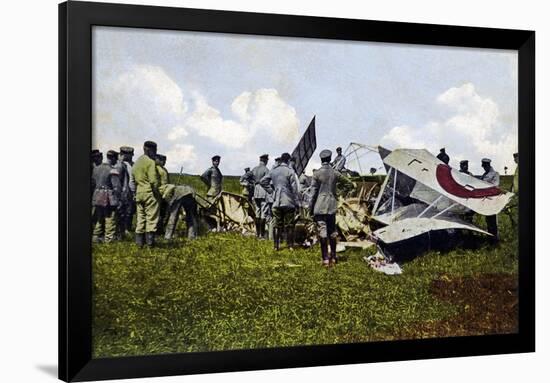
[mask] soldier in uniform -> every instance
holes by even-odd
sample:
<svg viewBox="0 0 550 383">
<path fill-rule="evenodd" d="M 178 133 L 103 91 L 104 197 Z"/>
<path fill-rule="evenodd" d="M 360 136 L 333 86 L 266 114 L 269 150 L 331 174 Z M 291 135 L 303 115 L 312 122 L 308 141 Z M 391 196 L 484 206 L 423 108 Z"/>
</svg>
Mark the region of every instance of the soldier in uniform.
<svg viewBox="0 0 550 383">
<path fill-rule="evenodd" d="M 281 163 L 277 168 L 273 169 L 260 180 L 260 184 L 268 193 L 273 194 L 273 202 L 272 211 L 274 219 L 274 230 L 273 234 L 275 251 L 279 250 L 281 237 L 285 232 L 288 247 L 293 248 L 294 237 L 293 228 L 296 210 L 298 206 L 298 187 L 296 173 L 289 167 L 290 154 L 284 152 L 281 157 Z"/>
<path fill-rule="evenodd" d="M 166 156 L 162 154 L 157 154 L 155 158 L 156 168 L 159 178 L 160 183 L 159 187 L 160 199 L 159 203 L 160 205 L 159 222 L 157 226 L 157 234 L 160 234 L 164 233 L 165 224 L 167 216 L 167 201 L 173 193 L 173 189 L 169 181 L 169 173 L 165 167 L 166 161 Z"/>
<path fill-rule="evenodd" d="M 92 197 L 95 189 L 95 180 L 93 176 L 93 172 L 95 167 L 100 166 L 103 161 L 103 154 L 97 149 L 93 149 L 91 152 L 91 193 Z M 95 208 L 92 202 L 92 209 L 91 213 L 92 217 L 91 224 L 92 232 L 94 228 L 97 221 L 96 212 Z"/>
<path fill-rule="evenodd" d="M 136 185 L 136 213 L 137 217 L 136 228 L 136 244 L 141 248 L 145 243 L 149 246 L 154 246 L 155 242 L 155 235 L 159 219 L 160 207 L 159 203 L 160 197 L 160 180 L 155 161 L 157 149 L 157 144 L 152 141 L 146 141 L 143 146 L 144 154 L 139 157 L 132 168 L 132 172 Z"/>
<path fill-rule="evenodd" d="M 467 160 L 461 160 L 460 163 L 460 170 L 458 170 L 462 173 L 468 174 L 468 175 L 472 176 L 472 174 L 473 173 L 469 172 L 469 161 Z"/>
<path fill-rule="evenodd" d="M 246 198 L 250 205 L 252 204 L 252 200 L 253 198 L 255 181 L 254 174 L 251 172 L 249 167 L 244 168 L 244 173 L 240 178 L 240 184 L 243 188 L 242 191 L 242 195 Z"/>
<path fill-rule="evenodd" d="M 449 156 L 446 153 L 446 152 L 445 148 L 441 148 L 440 151 L 440 152 L 437 156 L 437 158 L 446 164 L 448 164 L 450 160 Z"/>
<path fill-rule="evenodd" d="M 274 169 L 280 165 L 281 163 L 281 157 L 276 157 L 274 161 L 275 161 L 272 167 L 272 169 Z"/>
<path fill-rule="evenodd" d="M 316 222 L 318 227 L 323 266 L 335 265 L 337 263 L 336 250 L 336 241 L 337 237 L 336 220 L 337 201 L 336 186 L 338 181 L 342 182 L 347 184 L 351 182 L 344 176 L 330 165 L 332 152 L 325 148 L 320 154 L 322 165 L 320 169 L 314 171 L 310 188 L 311 198 L 309 206 L 310 212 Z M 330 243 L 330 259 L 328 252 L 328 246 Z"/>
<path fill-rule="evenodd" d="M 342 155 L 342 150 L 341 146 L 336 148 L 337 155 L 331 165 L 334 169 L 340 172 L 344 169 L 346 161 L 346 157 Z"/>
<path fill-rule="evenodd" d="M 253 197 L 255 209 L 255 217 L 256 237 L 264 239 L 266 235 L 265 227 L 267 218 L 269 217 L 269 207 L 266 200 L 268 196 L 266 191 L 260 184 L 261 179 L 269 172 L 267 165 L 269 158 L 267 154 L 264 154 L 259 157 L 259 165 L 253 168 L 251 172 L 254 178 L 254 190 Z"/>
<path fill-rule="evenodd" d="M 499 187 L 500 179 L 499 173 L 495 171 L 491 165 L 491 160 L 487 158 L 483 158 L 481 162 L 482 167 L 484 170 L 484 174 L 481 176 L 481 180 L 485 181 Z M 486 216 L 487 231 L 493 235 L 493 242 L 497 243 L 499 239 L 498 232 L 497 215 Z"/>
<path fill-rule="evenodd" d="M 207 200 L 212 203 L 216 200 L 221 193 L 222 189 L 223 176 L 219 168 L 220 161 L 221 157 L 218 155 L 212 156 L 212 166 L 205 171 L 201 176 L 201 180 L 207 185 L 208 189 L 206 196 Z"/>
<path fill-rule="evenodd" d="M 92 242 L 110 242 L 116 239 L 116 216 L 115 212 L 119 203 L 121 189 L 121 185 L 118 172 L 116 165 L 118 153 L 110 149 L 107 153 L 107 163 L 103 163 L 94 167 L 92 175 L 95 187 L 92 199 L 92 204 L 95 209 L 96 221 L 93 233 Z"/>
<path fill-rule="evenodd" d="M 131 172 L 133 163 L 132 158 L 134 153 L 134 149 L 130 147 L 124 146 L 120 147 L 119 158 L 116 166 L 119 172 L 122 189 L 120 203 L 117 212 L 117 233 L 119 237 L 123 237 L 131 230 L 133 215 L 135 208 L 135 204 L 134 200 L 135 196 L 135 184 Z"/>
</svg>

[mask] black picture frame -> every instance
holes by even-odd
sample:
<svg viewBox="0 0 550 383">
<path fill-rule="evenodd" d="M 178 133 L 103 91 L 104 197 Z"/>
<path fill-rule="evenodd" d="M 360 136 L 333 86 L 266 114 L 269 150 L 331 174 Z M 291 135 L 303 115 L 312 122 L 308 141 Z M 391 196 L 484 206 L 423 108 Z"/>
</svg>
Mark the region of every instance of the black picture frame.
<svg viewBox="0 0 550 383">
<path fill-rule="evenodd" d="M 535 60 L 535 31 L 530 31 L 344 19 L 130 5 L 70 1 L 59 5 L 59 378 L 66 381 L 79 381 L 281 368 L 497 354 L 533 352 L 535 348 Z M 91 146 L 92 85 L 91 76 L 91 32 L 94 25 L 125 27 L 316 38 L 484 48 L 512 49 L 518 51 L 518 110 L 519 148 L 522 158 L 522 170 L 520 175 L 521 193 L 519 200 L 519 330 L 517 334 L 460 337 L 298 347 L 92 359 L 92 295 L 90 209 L 90 177 L 89 154 Z"/>
</svg>

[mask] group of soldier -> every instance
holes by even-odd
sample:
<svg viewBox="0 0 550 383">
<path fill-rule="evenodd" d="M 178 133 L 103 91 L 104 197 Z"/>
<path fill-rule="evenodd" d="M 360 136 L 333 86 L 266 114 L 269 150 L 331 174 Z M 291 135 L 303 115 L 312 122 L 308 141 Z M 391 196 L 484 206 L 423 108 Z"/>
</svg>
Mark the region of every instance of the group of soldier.
<svg viewBox="0 0 550 383">
<path fill-rule="evenodd" d="M 483 175 L 476 177 L 495 186 L 500 186 L 500 175 L 491 165 L 491 159 L 487 158 L 483 158 L 481 161 L 481 166 L 484 172 Z M 494 242 L 498 242 L 499 238 L 498 230 L 497 215 L 490 215 L 486 217 L 487 231 L 492 235 L 492 239 Z M 517 152 L 513 154 L 513 159 L 517 166 L 514 174 L 512 186 L 510 191 L 516 194 L 519 192 L 519 155 Z M 473 176 L 473 175 L 469 170 L 469 160 L 460 160 L 460 172 Z M 448 164 L 450 160 L 449 156 L 446 152 L 445 148 L 441 148 L 437 158 L 446 164 Z"/>
<path fill-rule="evenodd" d="M 254 208 L 255 229 L 257 238 L 264 239 L 268 238 L 267 229 L 267 222 L 272 222 L 272 236 L 275 251 L 279 250 L 283 239 L 286 239 L 287 247 L 293 249 L 295 242 L 294 230 L 297 219 L 301 211 L 313 218 L 317 225 L 323 265 L 330 266 L 337 264 L 336 245 L 337 232 L 336 225 L 337 195 L 336 186 L 338 182 L 351 188 L 353 184 L 339 171 L 344 168 L 345 158 L 342 154 L 341 148 L 337 148 L 337 157 L 332 161 L 332 152 L 327 149 L 320 151 L 321 168 L 315 171 L 311 178 L 304 174 L 298 175 L 295 168 L 295 159 L 288 153 L 284 153 L 275 159 L 275 163 L 271 169 L 268 168 L 269 155 L 265 153 L 259 157 L 259 164 L 252 169 L 244 168 L 245 172 L 240 179 L 240 183 L 243 187 L 243 193 Z"/>
<path fill-rule="evenodd" d="M 103 154 L 97 149 L 91 151 L 92 168 L 91 172 L 92 198 L 92 229 L 94 242 L 110 242 L 122 239 L 134 232 L 136 244 L 141 247 L 155 245 L 155 237 L 162 233 L 167 240 L 173 237 L 181 209 L 185 209 L 188 226 L 188 237 L 195 238 L 197 230 L 197 208 L 193 189 L 184 185 L 175 185 L 170 183 L 168 172 L 165 167 L 166 156 L 157 153 L 157 144 L 152 141 L 146 141 L 143 146 L 143 154 L 133 163 L 134 148 L 125 146 L 121 147 L 119 152 L 110 149 L 106 154 L 107 161 L 103 163 Z M 134 214 L 136 219 L 135 229 L 133 227 Z"/>
<path fill-rule="evenodd" d="M 92 150 L 92 229 L 94 242 L 109 242 L 118 240 L 134 233 L 136 243 L 139 247 L 154 246 L 156 235 L 163 234 L 166 239 L 173 239 L 181 210 L 185 211 L 189 239 L 195 238 L 198 232 L 197 204 L 195 191 L 189 186 L 172 184 L 165 166 L 166 156 L 157 153 L 157 143 L 147 140 L 143 146 L 143 154 L 133 163 L 134 149 L 125 145 L 119 151 L 109 150 L 106 154 L 107 161 L 103 162 L 103 154 L 98 150 Z M 254 221 L 257 239 L 269 238 L 267 226 L 270 222 L 274 249 L 278 251 L 284 238 L 289 249 L 293 249 L 295 224 L 300 214 L 310 215 L 316 223 L 323 265 L 332 266 L 337 263 L 336 246 L 337 231 L 336 227 L 337 183 L 344 189 L 353 188 L 353 183 L 341 172 L 345 170 L 346 159 L 339 146 L 332 161 L 332 152 L 327 149 L 320 151 L 321 167 L 314 172 L 312 177 L 296 174 L 295 161 L 288 152 L 275 159 L 275 164 L 268 169 L 269 154 L 259 155 L 259 164 L 252 169 L 248 168 L 240 179 L 244 195 L 254 209 Z M 212 205 L 222 193 L 223 176 L 219 168 L 221 157 L 215 154 L 212 158 L 212 165 L 199 177 L 207 186 L 206 201 Z M 491 159 L 485 158 L 480 161 L 485 172 L 478 178 L 497 186 L 500 180 L 499 174 L 491 165 Z M 497 216 L 486 216 L 488 232 L 493 235 L 494 240 L 498 240 Z M 450 159 L 443 147 L 436 158 L 448 165 Z M 460 172 L 472 175 L 468 169 L 468 160 L 461 160 Z M 516 167 L 512 191 L 517 194 L 519 171 Z M 514 161 L 518 164 L 518 153 L 514 153 Z M 134 214 L 136 223 L 133 229 Z"/>
</svg>

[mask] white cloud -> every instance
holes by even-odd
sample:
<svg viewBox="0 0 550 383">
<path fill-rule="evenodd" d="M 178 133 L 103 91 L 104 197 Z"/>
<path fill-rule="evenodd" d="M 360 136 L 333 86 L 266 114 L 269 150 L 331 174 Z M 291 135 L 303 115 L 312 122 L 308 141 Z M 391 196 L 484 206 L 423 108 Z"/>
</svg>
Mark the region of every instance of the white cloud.
<svg viewBox="0 0 550 383">
<path fill-rule="evenodd" d="M 426 148 L 434 153 L 441 147 L 446 147 L 447 152 L 451 157 L 451 165 L 457 167 L 460 159 L 470 159 L 470 168 L 481 172 L 480 163 L 481 158 L 488 157 L 493 160 L 493 165 L 497 171 L 503 172 L 504 166 L 512 167 L 512 155 L 517 149 L 517 135 L 515 126 L 507 126 L 501 117 L 497 103 L 491 98 L 480 96 L 472 83 L 466 83 L 458 87 L 452 87 L 438 96 L 435 101 L 435 107 L 441 108 L 448 113 L 448 117 L 441 120 L 431 121 L 419 127 L 405 126 L 398 126 L 393 128 L 382 138 L 381 143 L 393 147 Z"/>
<path fill-rule="evenodd" d="M 234 161 L 223 161 L 228 172 L 235 175 L 241 172 L 242 162 L 236 158 L 242 156 L 243 148 L 261 151 L 266 149 L 262 145 L 277 151 L 289 151 L 299 138 L 299 122 L 295 109 L 286 103 L 275 89 L 258 89 L 254 91 L 246 91 L 235 97 L 230 105 L 230 115 L 226 116 L 208 102 L 207 98 L 195 90 L 187 90 L 181 87 L 159 66 L 137 65 L 107 81 L 99 81 L 95 90 L 93 116 L 94 129 L 93 144 L 104 151 L 124 145 L 134 146 L 138 155 L 143 141 L 152 139 L 158 143 L 160 153 L 166 154 L 168 158 L 167 165 L 171 171 L 178 171 L 182 165 L 186 172 L 198 173 L 209 165 L 212 154 L 218 154 Z"/>
</svg>

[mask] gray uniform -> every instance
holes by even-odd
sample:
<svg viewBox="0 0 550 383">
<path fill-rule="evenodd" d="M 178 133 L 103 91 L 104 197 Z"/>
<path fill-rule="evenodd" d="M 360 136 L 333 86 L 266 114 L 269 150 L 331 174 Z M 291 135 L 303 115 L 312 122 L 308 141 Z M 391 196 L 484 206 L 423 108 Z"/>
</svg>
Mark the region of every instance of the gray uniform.
<svg viewBox="0 0 550 383">
<path fill-rule="evenodd" d="M 275 248 L 279 249 L 279 240 L 281 235 L 286 232 L 287 238 L 287 244 L 292 248 L 294 239 L 293 232 L 293 228 L 295 221 L 296 213 L 296 209 L 299 205 L 298 188 L 298 180 L 295 172 L 284 162 L 272 170 L 261 179 L 260 184 L 268 193 L 272 194 L 273 198 L 272 212 L 274 219 L 274 225 L 276 230 L 274 234 Z"/>
<path fill-rule="evenodd" d="M 211 202 L 222 192 L 222 188 L 223 176 L 221 172 L 218 167 L 212 166 L 204 172 L 201 176 L 202 181 L 208 186 L 208 190 L 206 195 L 207 199 Z"/>
<path fill-rule="evenodd" d="M 266 200 L 268 194 L 264 188 L 259 184 L 262 178 L 270 172 L 266 165 L 261 161 L 258 166 L 254 167 L 251 171 L 254 179 L 255 187 L 254 185 L 253 197 L 255 205 L 255 215 L 257 219 L 266 219 L 269 215 L 269 207 Z"/>
<path fill-rule="evenodd" d="M 488 182 L 496 186 L 499 186 L 500 181 L 500 177 L 499 173 L 495 171 L 491 166 L 490 169 L 484 173 L 481 177 L 481 180 Z"/>
<path fill-rule="evenodd" d="M 94 180 L 95 188 L 92 197 L 92 204 L 95 209 L 96 221 L 93 233 L 93 240 L 96 241 L 104 240 L 105 242 L 109 242 L 115 239 L 116 231 L 116 221 L 115 212 L 120 203 L 121 186 L 118 169 L 104 162 L 103 164 L 96 166 L 93 170 L 92 176 Z"/>
<path fill-rule="evenodd" d="M 118 228 L 117 231 L 118 235 L 123 235 L 126 231 L 130 231 L 132 223 L 133 215 L 135 211 L 135 184 L 131 170 L 132 166 L 129 162 L 123 161 L 117 161 L 116 168 L 119 173 L 121 188 L 120 203 L 117 210 L 117 224 Z"/>
</svg>

